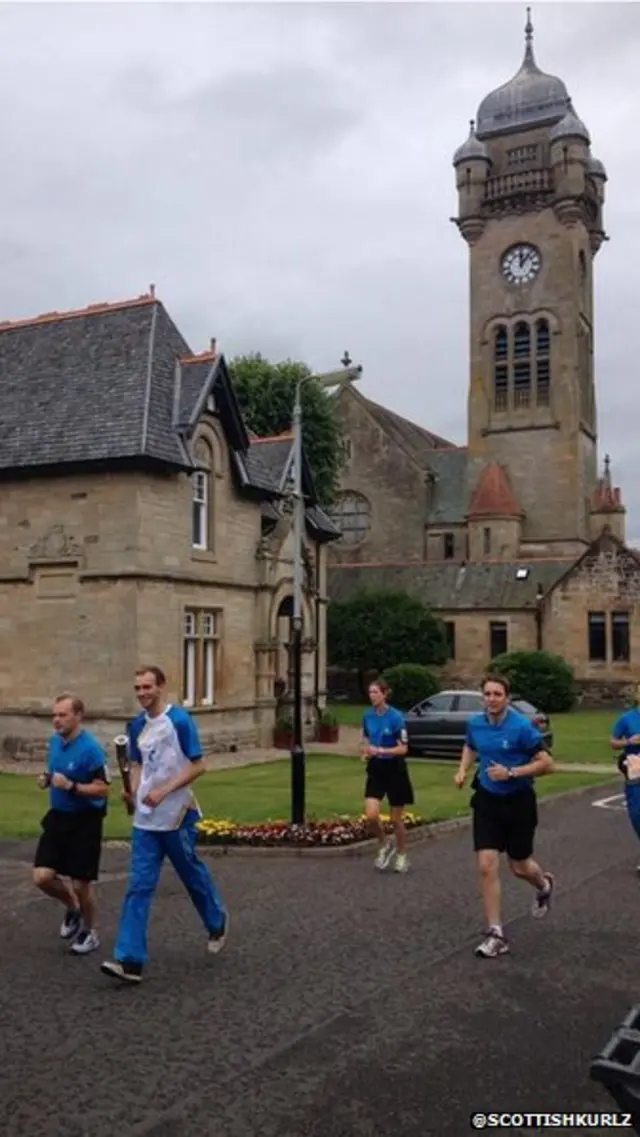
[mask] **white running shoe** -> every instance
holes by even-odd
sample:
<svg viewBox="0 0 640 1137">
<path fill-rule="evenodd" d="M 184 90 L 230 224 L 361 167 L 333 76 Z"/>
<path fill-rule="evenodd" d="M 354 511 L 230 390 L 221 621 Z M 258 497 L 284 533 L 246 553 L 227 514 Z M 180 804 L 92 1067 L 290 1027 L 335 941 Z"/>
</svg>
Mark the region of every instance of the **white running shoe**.
<svg viewBox="0 0 640 1137">
<path fill-rule="evenodd" d="M 97 932 L 93 930 L 82 929 L 79 933 L 76 938 L 71 947 L 72 952 L 79 955 L 88 954 L 97 949 L 100 945 L 100 941 Z"/>
<path fill-rule="evenodd" d="M 373 864 L 377 870 L 384 871 L 389 865 L 395 854 L 395 846 L 392 840 L 387 840 L 378 853 Z"/>
<path fill-rule="evenodd" d="M 229 915 L 225 914 L 224 922 L 220 930 L 210 934 L 207 945 L 207 949 L 210 954 L 217 954 L 221 952 L 226 942 L 229 929 Z"/>
<path fill-rule="evenodd" d="M 397 853 L 394 866 L 394 871 L 400 873 L 405 873 L 409 871 L 409 863 L 407 853 Z"/>
<path fill-rule="evenodd" d="M 490 929 L 483 940 L 475 950 L 474 954 L 478 957 L 487 958 L 495 958 L 501 955 L 509 952 L 509 946 L 505 937 L 500 935 L 496 930 Z"/>
<path fill-rule="evenodd" d="M 60 937 L 65 940 L 70 940 L 75 938 L 78 934 L 82 926 L 82 919 L 80 910 L 68 909 L 60 927 Z"/>
<path fill-rule="evenodd" d="M 552 902 L 555 886 L 555 877 L 550 873 L 546 871 L 543 875 L 547 883 L 546 889 L 536 892 L 535 898 L 532 905 L 532 916 L 537 919 L 545 917 L 549 912 Z"/>
</svg>

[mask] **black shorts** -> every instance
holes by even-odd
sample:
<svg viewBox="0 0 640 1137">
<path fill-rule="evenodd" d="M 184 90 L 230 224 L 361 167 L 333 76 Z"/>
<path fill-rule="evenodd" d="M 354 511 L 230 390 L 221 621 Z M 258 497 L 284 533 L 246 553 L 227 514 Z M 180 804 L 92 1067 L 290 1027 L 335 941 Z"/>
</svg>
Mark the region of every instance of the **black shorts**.
<svg viewBox="0 0 640 1137">
<path fill-rule="evenodd" d="M 473 815 L 473 838 L 475 850 L 494 850 L 506 853 L 512 861 L 526 861 L 533 853 L 534 837 L 538 822 L 536 794 L 530 787 L 507 794 L 492 793 L 479 785 L 471 800 Z"/>
<path fill-rule="evenodd" d="M 365 793 L 365 798 L 372 798 L 381 801 L 386 796 L 391 807 L 397 808 L 413 804 L 414 800 L 413 789 L 405 758 L 395 757 L 388 758 L 373 757 L 368 760 Z"/>
<path fill-rule="evenodd" d="M 50 810 L 41 821 L 42 831 L 34 858 L 34 867 L 53 869 L 58 875 L 81 881 L 96 881 L 99 875 L 104 815 L 104 809 L 88 808 L 74 812 Z"/>
</svg>

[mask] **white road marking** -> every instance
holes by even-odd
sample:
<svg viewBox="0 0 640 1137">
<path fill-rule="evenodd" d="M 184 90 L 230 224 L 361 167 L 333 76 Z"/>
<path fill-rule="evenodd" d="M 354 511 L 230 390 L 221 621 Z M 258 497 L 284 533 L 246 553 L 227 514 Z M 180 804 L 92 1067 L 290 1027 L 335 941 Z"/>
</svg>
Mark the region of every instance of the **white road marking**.
<svg viewBox="0 0 640 1137">
<path fill-rule="evenodd" d="M 626 806 L 624 794 L 618 794 L 594 801 L 592 805 L 602 808 L 617 811 L 626 809 Z"/>
</svg>

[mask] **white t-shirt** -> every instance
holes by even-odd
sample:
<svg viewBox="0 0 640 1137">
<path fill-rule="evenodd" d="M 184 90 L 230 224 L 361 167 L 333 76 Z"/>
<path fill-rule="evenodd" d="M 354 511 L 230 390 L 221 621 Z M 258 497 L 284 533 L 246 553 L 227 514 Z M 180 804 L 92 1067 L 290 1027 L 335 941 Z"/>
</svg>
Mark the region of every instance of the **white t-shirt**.
<svg viewBox="0 0 640 1137">
<path fill-rule="evenodd" d="M 149 792 L 182 772 L 189 763 L 203 757 L 197 726 L 184 708 L 168 705 L 160 715 L 151 717 L 144 711 L 128 726 L 129 747 L 131 760 L 141 765 L 141 776 L 135 804 L 134 827 L 147 830 L 170 831 L 179 828 L 188 810 L 195 810 L 200 818 L 201 812 L 192 790 L 187 786 L 171 792 L 157 807 L 144 806 L 144 798 Z"/>
</svg>

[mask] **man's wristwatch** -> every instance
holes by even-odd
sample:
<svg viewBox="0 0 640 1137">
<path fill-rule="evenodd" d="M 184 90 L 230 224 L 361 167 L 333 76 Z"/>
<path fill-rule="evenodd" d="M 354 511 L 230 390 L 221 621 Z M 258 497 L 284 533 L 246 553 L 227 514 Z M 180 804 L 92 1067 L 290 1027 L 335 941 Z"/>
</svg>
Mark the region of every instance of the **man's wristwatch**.
<svg viewBox="0 0 640 1137">
<path fill-rule="evenodd" d="M 77 789 L 77 783 L 73 781 L 72 781 L 69 787 L 68 792 L 72 794 L 75 794 Z"/>
<path fill-rule="evenodd" d="M 516 776 L 516 772 L 514 768 L 509 768 L 508 772 L 508 776 L 509 780 L 515 779 L 517 775 Z"/>
</svg>

